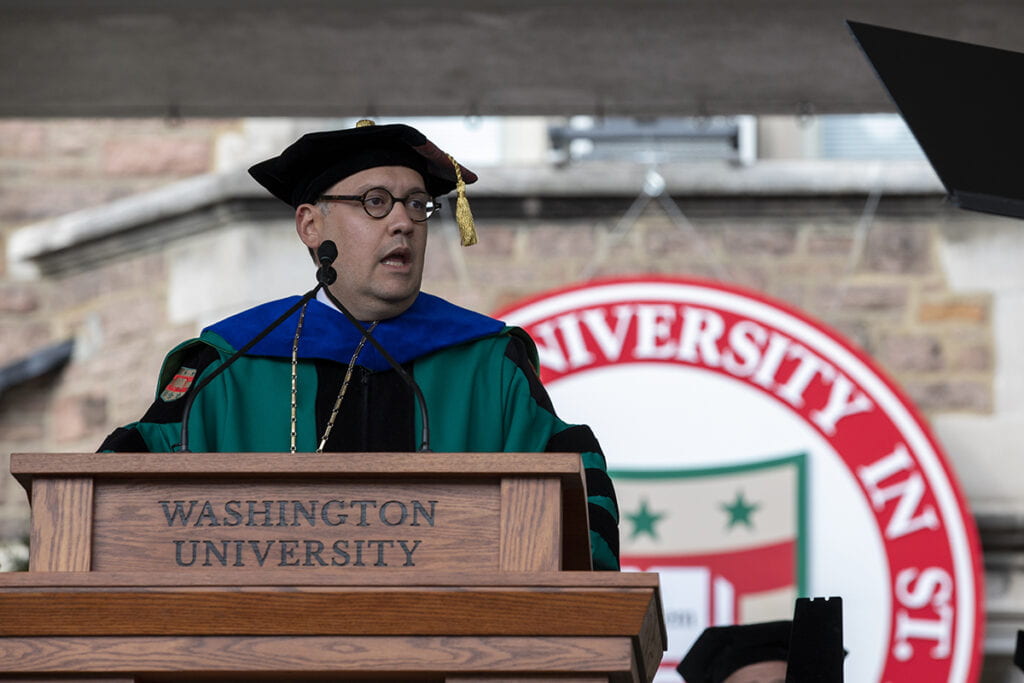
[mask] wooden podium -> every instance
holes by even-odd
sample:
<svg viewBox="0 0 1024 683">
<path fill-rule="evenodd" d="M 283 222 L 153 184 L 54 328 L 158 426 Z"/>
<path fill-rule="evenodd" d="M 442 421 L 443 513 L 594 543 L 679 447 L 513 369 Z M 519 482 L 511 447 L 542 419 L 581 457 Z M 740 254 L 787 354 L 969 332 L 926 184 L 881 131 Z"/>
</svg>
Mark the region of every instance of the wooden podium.
<svg viewBox="0 0 1024 683">
<path fill-rule="evenodd" d="M 13 454 L 10 469 L 29 493 L 33 511 L 29 572 L 0 574 L 0 680 L 158 682 L 185 680 L 539 682 L 649 682 L 656 672 L 666 643 L 657 574 L 590 572 L 583 467 L 574 454 L 373 454 Z"/>
</svg>

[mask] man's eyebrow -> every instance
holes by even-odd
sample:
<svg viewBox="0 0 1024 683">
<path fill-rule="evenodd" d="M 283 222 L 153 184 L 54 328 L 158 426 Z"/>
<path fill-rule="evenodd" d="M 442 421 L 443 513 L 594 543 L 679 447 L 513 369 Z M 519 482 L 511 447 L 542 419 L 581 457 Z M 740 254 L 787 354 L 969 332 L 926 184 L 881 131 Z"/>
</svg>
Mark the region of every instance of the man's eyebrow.
<svg viewBox="0 0 1024 683">
<path fill-rule="evenodd" d="M 399 192 L 385 184 L 378 182 L 373 182 L 359 186 L 359 188 L 350 194 L 362 195 L 371 190 L 376 189 L 383 189 L 388 191 L 394 196 L 408 196 L 409 194 L 420 193 L 429 194 L 421 183 L 416 184 L 406 191 Z"/>
</svg>

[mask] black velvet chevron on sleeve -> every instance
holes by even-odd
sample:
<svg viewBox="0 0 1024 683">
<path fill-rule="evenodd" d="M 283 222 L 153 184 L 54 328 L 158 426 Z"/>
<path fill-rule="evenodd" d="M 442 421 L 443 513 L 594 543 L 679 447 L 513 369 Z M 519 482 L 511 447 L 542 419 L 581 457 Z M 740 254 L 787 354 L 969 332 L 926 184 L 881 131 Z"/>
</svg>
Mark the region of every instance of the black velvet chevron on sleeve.
<svg viewBox="0 0 1024 683">
<path fill-rule="evenodd" d="M 144 439 L 138 431 L 132 428 L 123 428 L 119 427 L 109 434 L 97 450 L 97 452 L 145 453 L 150 450 Z"/>
<path fill-rule="evenodd" d="M 505 356 L 518 366 L 528 380 L 531 396 L 541 408 L 553 414 L 555 413 L 553 405 L 535 369 L 530 361 L 526 348 L 522 340 L 515 336 L 510 336 L 508 345 L 505 352 Z"/>
<path fill-rule="evenodd" d="M 606 509 L 593 503 L 588 503 L 588 518 L 590 529 L 603 538 L 611 550 L 616 560 L 617 565 L 620 558 L 620 546 L 618 529 L 618 525 L 616 521 Z"/>
<path fill-rule="evenodd" d="M 616 512 L 615 517 L 606 509 L 593 503 L 588 503 L 588 513 L 590 529 L 605 539 L 617 559 L 619 558 L 619 537 L 617 520 L 618 510 L 617 502 L 612 481 L 605 470 L 594 468 L 586 468 L 585 473 L 588 496 L 600 496 L 608 498 L 612 503 Z M 575 425 L 555 435 L 549 440 L 546 450 L 550 452 L 602 452 L 599 444 L 591 429 L 585 425 Z"/>
</svg>

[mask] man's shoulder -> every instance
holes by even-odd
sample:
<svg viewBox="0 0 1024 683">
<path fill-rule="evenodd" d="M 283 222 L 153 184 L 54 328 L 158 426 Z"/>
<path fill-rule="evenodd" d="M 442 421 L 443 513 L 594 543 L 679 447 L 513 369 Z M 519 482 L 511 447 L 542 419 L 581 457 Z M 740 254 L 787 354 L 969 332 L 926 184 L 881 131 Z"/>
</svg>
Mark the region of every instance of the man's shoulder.
<svg viewBox="0 0 1024 683">
<path fill-rule="evenodd" d="M 456 358 L 463 364 L 486 362 L 510 361 L 525 371 L 528 370 L 533 374 L 539 373 L 539 360 L 535 343 L 526 331 L 518 327 L 503 324 L 487 334 L 445 347 L 427 357 Z"/>
<path fill-rule="evenodd" d="M 533 343 L 523 330 L 506 326 L 502 321 L 455 304 L 437 296 L 422 292 L 412 306 L 400 316 L 380 322 L 373 332 L 373 337 L 401 363 L 408 362 L 449 350 L 463 349 L 475 345 L 479 353 L 491 345 L 503 349 L 515 338 L 517 345 L 525 345 L 530 356 L 536 355 Z M 340 312 L 314 299 L 308 305 L 305 313 L 299 355 L 303 358 L 324 358 L 346 363 L 362 336 Z M 183 352 L 200 343 L 229 354 L 249 342 L 281 316 L 299 297 L 289 297 L 251 307 L 206 327 L 199 338 L 184 342 L 171 353 Z M 295 312 L 251 349 L 250 354 L 268 357 L 287 357 L 291 354 L 300 313 Z M 360 357 L 360 364 L 375 370 L 386 369 L 388 365 L 373 348 L 367 346 Z"/>
<path fill-rule="evenodd" d="M 251 307 L 231 315 L 205 327 L 200 338 L 206 337 L 211 333 L 236 348 L 255 336 L 268 327 L 283 314 L 286 310 L 297 302 L 300 297 L 296 296 L 292 296 L 284 298 L 266 302 Z M 294 312 L 294 317 L 298 317 L 298 312 Z"/>
<path fill-rule="evenodd" d="M 231 349 L 225 341 L 217 335 L 205 332 L 199 337 L 185 340 L 173 348 L 165 355 L 158 379 L 158 387 L 164 387 L 178 374 L 184 370 L 195 374 L 200 373 L 210 363 L 226 354 L 230 353 Z"/>
<path fill-rule="evenodd" d="M 460 306 L 438 296 L 421 292 L 411 307 L 395 320 L 407 325 L 422 325 L 428 327 L 439 327 L 443 325 L 455 331 L 453 335 L 485 336 L 496 333 L 504 327 L 504 323 L 487 315 Z"/>
</svg>

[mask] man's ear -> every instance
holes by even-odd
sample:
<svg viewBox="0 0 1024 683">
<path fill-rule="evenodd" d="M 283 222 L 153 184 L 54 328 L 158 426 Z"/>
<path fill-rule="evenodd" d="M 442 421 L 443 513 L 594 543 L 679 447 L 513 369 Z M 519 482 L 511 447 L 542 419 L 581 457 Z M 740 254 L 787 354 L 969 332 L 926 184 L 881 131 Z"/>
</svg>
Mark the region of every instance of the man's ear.
<svg viewBox="0 0 1024 683">
<path fill-rule="evenodd" d="M 310 249 L 314 249 L 319 246 L 323 239 L 321 232 L 322 222 L 323 217 L 320 211 L 312 204 L 306 203 L 301 205 L 296 209 L 295 216 L 296 231 L 301 241 Z"/>
</svg>

